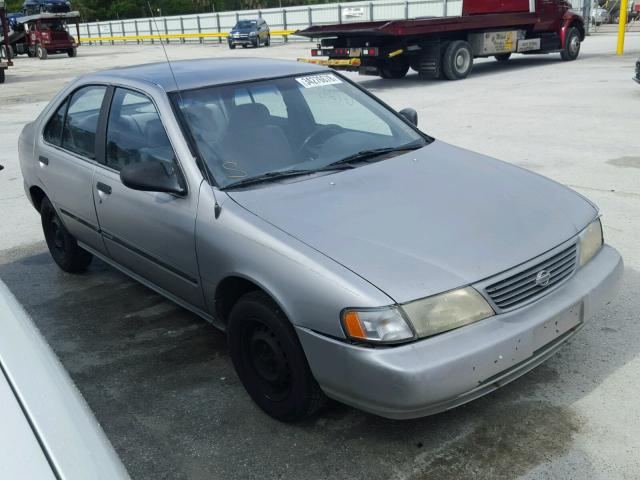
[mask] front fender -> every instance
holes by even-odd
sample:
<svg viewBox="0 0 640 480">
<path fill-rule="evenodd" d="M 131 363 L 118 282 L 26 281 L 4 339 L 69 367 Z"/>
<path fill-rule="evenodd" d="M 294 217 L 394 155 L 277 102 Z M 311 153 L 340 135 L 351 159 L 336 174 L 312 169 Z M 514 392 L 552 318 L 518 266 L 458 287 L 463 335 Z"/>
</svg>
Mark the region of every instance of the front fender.
<svg viewBox="0 0 640 480">
<path fill-rule="evenodd" d="M 581 37 L 581 41 L 584 41 L 586 34 L 585 26 L 583 17 L 571 11 L 567 11 L 563 16 L 561 27 L 559 33 L 561 45 L 563 49 L 566 44 L 566 35 L 570 27 L 576 27 L 580 33 Z"/>
</svg>

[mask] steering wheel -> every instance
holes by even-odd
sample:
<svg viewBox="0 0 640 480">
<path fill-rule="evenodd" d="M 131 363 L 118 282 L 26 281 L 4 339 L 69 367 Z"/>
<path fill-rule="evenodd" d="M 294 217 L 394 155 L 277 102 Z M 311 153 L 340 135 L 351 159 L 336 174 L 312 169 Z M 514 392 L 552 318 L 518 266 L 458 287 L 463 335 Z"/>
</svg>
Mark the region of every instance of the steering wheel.
<svg viewBox="0 0 640 480">
<path fill-rule="evenodd" d="M 310 133 L 303 142 L 298 150 L 298 154 L 306 150 L 312 145 L 323 142 L 343 131 L 344 129 L 338 125 L 334 124 L 328 124 L 324 125 Z"/>
</svg>

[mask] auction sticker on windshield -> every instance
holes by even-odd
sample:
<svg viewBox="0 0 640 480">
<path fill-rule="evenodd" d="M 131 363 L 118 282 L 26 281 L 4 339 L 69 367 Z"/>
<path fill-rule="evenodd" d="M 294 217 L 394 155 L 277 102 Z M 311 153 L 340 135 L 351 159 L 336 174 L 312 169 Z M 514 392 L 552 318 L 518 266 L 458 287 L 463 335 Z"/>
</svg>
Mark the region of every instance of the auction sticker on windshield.
<svg viewBox="0 0 640 480">
<path fill-rule="evenodd" d="M 342 83 L 340 79 L 336 76 L 332 74 L 319 74 L 315 75 L 300 77 L 296 78 L 296 81 L 306 88 L 311 88 L 323 86 L 327 85 L 338 84 Z"/>
</svg>

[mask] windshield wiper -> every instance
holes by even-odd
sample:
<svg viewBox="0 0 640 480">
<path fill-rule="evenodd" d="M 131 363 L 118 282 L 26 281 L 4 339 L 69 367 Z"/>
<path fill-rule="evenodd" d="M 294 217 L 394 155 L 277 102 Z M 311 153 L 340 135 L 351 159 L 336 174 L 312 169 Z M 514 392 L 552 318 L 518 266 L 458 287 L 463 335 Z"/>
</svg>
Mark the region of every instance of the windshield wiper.
<svg viewBox="0 0 640 480">
<path fill-rule="evenodd" d="M 233 183 L 221 189 L 224 190 L 231 189 L 233 188 L 252 185 L 290 177 L 314 174 L 322 171 L 329 170 L 347 169 L 353 167 L 346 165 L 341 167 L 337 165 L 330 168 L 324 167 L 321 169 L 298 169 L 279 171 L 268 172 L 257 176 L 244 179 Z"/>
<path fill-rule="evenodd" d="M 355 162 L 366 161 L 380 156 L 389 153 L 408 151 L 416 150 L 421 148 L 425 145 L 423 144 L 418 145 L 416 144 L 403 145 L 405 146 L 395 147 L 381 148 L 361 151 L 329 164 L 323 168 L 330 169 L 342 165 L 350 164 Z"/>
</svg>

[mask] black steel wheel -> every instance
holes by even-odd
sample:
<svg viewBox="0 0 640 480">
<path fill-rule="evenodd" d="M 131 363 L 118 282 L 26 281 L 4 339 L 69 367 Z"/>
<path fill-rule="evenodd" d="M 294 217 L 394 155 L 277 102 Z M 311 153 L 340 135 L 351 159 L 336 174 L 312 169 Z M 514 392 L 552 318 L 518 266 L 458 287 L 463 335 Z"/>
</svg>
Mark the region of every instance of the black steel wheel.
<svg viewBox="0 0 640 480">
<path fill-rule="evenodd" d="M 67 231 L 65 227 L 49 199 L 45 197 L 42 202 L 40 211 L 43 230 L 46 242 L 51 255 L 60 268 L 65 271 L 71 273 L 78 273 L 86 270 L 92 261 L 93 255 L 79 247 L 75 238 Z"/>
<path fill-rule="evenodd" d="M 254 291 L 243 296 L 232 309 L 229 318 L 227 332 L 231 357 L 238 375 L 246 390 L 257 405 L 270 416 L 281 421 L 298 421 L 315 413 L 324 403 L 325 397 L 312 374 L 294 328 L 279 307 L 264 292 Z"/>
<path fill-rule="evenodd" d="M 68 56 L 72 58 L 77 56 L 77 49 L 74 47 L 67 51 Z"/>
<path fill-rule="evenodd" d="M 503 63 L 508 61 L 511 57 L 512 54 L 510 53 L 506 53 L 502 54 L 499 54 L 495 55 L 495 59 L 499 62 Z"/>
<path fill-rule="evenodd" d="M 442 59 L 442 69 L 446 78 L 450 80 L 459 80 L 467 77 L 473 69 L 473 55 L 471 47 L 467 41 L 460 40 L 450 42 L 444 51 Z"/>
<path fill-rule="evenodd" d="M 571 27 L 566 33 L 564 49 L 561 52 L 561 56 L 562 60 L 567 61 L 572 61 L 578 58 L 580 52 L 581 46 L 581 35 L 578 29 Z"/>
</svg>

